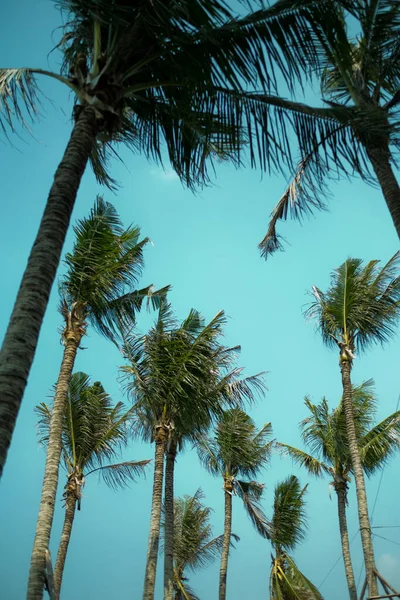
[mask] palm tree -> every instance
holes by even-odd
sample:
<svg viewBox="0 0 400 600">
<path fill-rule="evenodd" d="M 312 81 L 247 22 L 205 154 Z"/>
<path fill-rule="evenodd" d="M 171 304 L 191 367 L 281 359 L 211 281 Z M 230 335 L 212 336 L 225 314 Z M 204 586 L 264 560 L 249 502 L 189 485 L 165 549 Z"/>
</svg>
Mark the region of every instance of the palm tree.
<svg viewBox="0 0 400 600">
<path fill-rule="evenodd" d="M 152 329 L 144 336 L 125 336 L 124 353 L 130 364 L 122 368 L 128 379 L 127 388 L 135 403 L 135 417 L 138 431 L 144 439 L 155 443 L 155 460 L 152 505 L 143 599 L 153 599 L 159 545 L 164 469 L 164 459 L 166 454 L 165 491 L 164 598 L 171 598 L 173 594 L 173 510 L 174 468 L 176 453 L 186 440 L 208 429 L 214 416 L 221 413 L 223 404 L 237 402 L 238 398 L 249 397 L 252 393 L 252 387 L 261 388 L 257 375 L 240 383 L 236 382 L 240 369 L 226 372 L 234 349 L 227 349 L 219 345 L 219 340 L 225 320 L 224 312 L 220 312 L 206 325 L 198 312 L 192 309 L 181 325 L 173 316 L 171 306 L 164 300 L 160 307 L 158 318 Z"/>
<path fill-rule="evenodd" d="M 351 371 L 356 351 L 362 352 L 374 343 L 385 343 L 394 333 L 394 327 L 400 315 L 400 276 L 397 275 L 400 261 L 400 252 L 397 252 L 384 267 L 378 268 L 379 261 L 374 260 L 364 265 L 360 259 L 349 258 L 332 274 L 330 288 L 324 293 L 313 285 L 314 300 L 307 312 L 310 317 L 316 318 L 324 344 L 338 348 L 343 390 L 342 400 L 352 471 L 354 475 L 356 486 L 359 520 L 369 596 L 378 596 L 375 562 L 362 463 L 358 442 L 353 406 Z"/>
<path fill-rule="evenodd" d="M 299 481 L 296 476 L 292 475 L 276 485 L 274 493 L 273 515 L 270 526 L 270 537 L 274 552 L 272 563 L 270 579 L 270 600 L 323 600 L 317 589 L 301 572 L 288 552 L 293 550 L 305 537 L 306 529 L 306 519 L 304 495 L 308 486 L 301 488 Z"/>
<path fill-rule="evenodd" d="M 346 433 L 345 419 L 342 401 L 337 408 L 331 411 L 325 398 L 317 405 L 312 404 L 307 397 L 305 403 L 311 414 L 300 423 L 303 441 L 311 454 L 283 443 L 277 445 L 290 456 L 297 465 L 305 467 L 310 474 L 319 477 L 327 475 L 332 479 L 332 484 L 337 496 L 338 514 L 343 559 L 349 592 L 350 600 L 357 600 L 357 593 L 350 552 L 346 513 L 348 485 L 350 481 L 351 461 Z M 354 419 L 362 465 L 366 474 L 370 475 L 383 466 L 400 445 L 400 411 L 393 413 L 378 424 L 374 425 L 376 410 L 376 398 L 373 388 L 373 381 L 369 380 L 358 386 L 353 386 L 352 393 Z"/>
<path fill-rule="evenodd" d="M 128 426 L 132 417 L 132 410 L 127 411 L 122 402 L 113 405 L 112 401 L 99 382 L 91 384 L 88 375 L 78 371 L 72 375 L 69 387 L 67 401 L 63 417 L 62 442 L 62 462 L 67 474 L 67 480 L 63 497 L 66 509 L 63 528 L 54 573 L 54 581 L 57 598 L 60 594 L 64 567 L 76 510 L 81 510 L 82 489 L 88 476 L 98 472 L 107 485 L 115 489 L 125 487 L 139 475 L 143 474 L 149 460 L 135 461 L 127 461 L 111 464 L 103 464 L 118 457 L 122 448 L 127 444 L 129 430 Z M 41 443 L 47 448 L 49 437 L 52 408 L 43 402 L 35 408 L 40 418 L 38 425 Z"/>
<path fill-rule="evenodd" d="M 15 127 L 14 118 L 23 126 L 38 114 L 39 76 L 51 77 L 65 86 L 75 99 L 72 133 L 52 185 L 43 217 L 27 263 L 0 355 L 0 475 L 3 468 L 34 355 L 40 330 L 81 179 L 89 159 L 99 181 L 113 187 L 115 183 L 108 173 L 107 166 L 120 142 L 162 164 L 164 147 L 172 167 L 189 188 L 206 181 L 216 159 L 229 158 L 237 165 L 243 164 L 243 146 L 247 146 L 251 164 L 266 170 L 291 162 L 291 143 L 288 130 L 294 128 L 302 155 L 309 153 L 316 142 L 326 136 L 326 153 L 337 154 L 337 139 L 330 145 L 329 136 L 340 120 L 344 126 L 342 151 L 348 154 L 353 139 L 346 135 L 346 124 L 353 111 L 340 107 L 311 108 L 276 96 L 276 73 L 281 74 L 291 90 L 303 71 L 308 72 L 318 61 L 318 53 L 314 51 L 314 36 L 310 31 L 318 21 L 314 13 L 322 13 L 335 26 L 329 0 L 278 0 L 270 8 L 260 7 L 257 0 L 248 0 L 246 13 L 237 13 L 221 0 L 151 0 L 61 0 L 57 3 L 66 12 L 63 36 L 57 46 L 64 58 L 60 73 L 34 68 L 0 69 L 0 129 L 6 134 Z"/>
<path fill-rule="evenodd" d="M 78 348 L 89 323 L 108 338 L 113 339 L 116 324 L 131 323 L 146 296 L 150 298 L 152 287 L 137 291 L 128 291 L 138 279 L 143 268 L 143 248 L 147 242 L 147 238 L 139 242 L 140 229 L 136 227 L 123 228 L 120 219 L 111 204 L 98 197 L 89 217 L 79 221 L 75 227 L 76 240 L 72 253 L 67 254 L 65 259 L 67 270 L 60 283 L 60 311 L 65 322 L 62 337 L 64 352 L 54 398 L 41 499 L 32 554 L 28 590 L 28 599 L 42 599 L 45 571 L 45 552 L 48 547 L 53 519 L 62 444 L 62 426 L 70 380 Z M 156 303 L 158 297 L 156 293 L 151 299 Z"/>
<path fill-rule="evenodd" d="M 321 154 L 325 152 L 324 144 L 329 142 L 329 138 L 316 142 L 311 152 L 303 154 L 293 179 L 272 212 L 267 233 L 259 246 L 265 258 L 283 246 L 276 231 L 277 222 L 291 217 L 299 219 L 316 209 L 324 208 L 325 204 L 321 199 L 329 189 L 320 186 L 321 181 L 332 173 L 336 176 L 338 170 L 358 173 L 369 183 L 379 184 L 397 232 L 400 237 L 400 186 L 395 174 L 395 156 L 399 146 L 397 128 L 400 106 L 400 3 L 396 0 L 331 0 L 331 11 L 338 10 L 342 16 L 333 29 L 330 21 L 323 18 L 319 21 L 318 44 L 321 55 L 320 68 L 317 72 L 321 79 L 321 94 L 324 104 L 338 109 L 346 107 L 354 109 L 354 118 L 346 125 L 352 128 L 354 137 L 359 146 L 357 150 L 337 157 L 337 170 L 325 161 Z M 372 118 L 381 123 L 375 131 L 360 130 L 360 124 Z M 328 135 L 339 142 L 344 125 L 337 120 L 337 127 Z"/>
<path fill-rule="evenodd" d="M 219 590 L 219 600 L 225 600 L 226 594 L 229 548 L 231 543 L 232 527 L 232 497 L 236 495 L 242 499 L 246 510 L 256 528 L 264 537 L 268 537 L 268 522 L 260 507 L 259 502 L 262 495 L 264 486 L 256 481 L 247 479 L 257 475 L 268 463 L 272 442 L 267 441 L 272 432 L 271 424 L 267 423 L 258 431 L 251 417 L 239 408 L 233 408 L 224 412 L 220 418 L 213 438 L 202 437 L 197 445 L 201 462 L 212 475 L 222 477 L 225 503 L 224 534 L 221 558 Z M 245 476 L 246 480 L 238 479 Z"/>
<path fill-rule="evenodd" d="M 199 600 L 187 583 L 186 570 L 194 571 L 205 567 L 216 559 L 221 554 L 223 535 L 213 537 L 209 521 L 213 509 L 205 506 L 202 502 L 204 495 L 199 488 L 193 496 L 186 495 L 182 498 L 175 498 L 174 504 L 174 600 Z M 165 528 L 165 518 L 162 522 L 162 527 Z M 237 541 L 240 539 L 233 534 Z"/>
</svg>

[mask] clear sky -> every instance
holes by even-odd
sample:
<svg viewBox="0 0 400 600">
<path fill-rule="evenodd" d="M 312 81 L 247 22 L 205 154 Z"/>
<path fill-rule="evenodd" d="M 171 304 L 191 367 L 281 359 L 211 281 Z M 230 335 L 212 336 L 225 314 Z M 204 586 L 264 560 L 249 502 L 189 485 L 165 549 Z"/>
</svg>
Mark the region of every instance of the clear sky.
<svg viewBox="0 0 400 600">
<path fill-rule="evenodd" d="M 324 348 L 311 323 L 306 323 L 302 314 L 312 284 L 326 289 L 331 271 L 349 256 L 387 260 L 398 248 L 398 241 L 380 192 L 356 180 L 332 184 L 331 212 L 320 213 L 303 224 L 289 223 L 281 229 L 291 244 L 284 252 L 264 263 L 256 247 L 266 230 L 269 214 L 284 189 L 285 179 L 222 166 L 218 168 L 214 186 L 194 195 L 184 189 L 173 173 L 146 162 L 144 158 L 124 153 L 125 166 L 114 163 L 112 174 L 123 183 L 118 196 L 104 190 L 104 197 L 115 204 L 126 225 L 134 221 L 155 244 L 145 250 L 146 265 L 141 284 L 172 285 L 171 300 L 179 317 L 183 319 L 193 306 L 210 319 L 220 308 L 227 312 L 226 343 L 242 345 L 241 363 L 249 375 L 266 369 L 269 392 L 251 413 L 259 425 L 271 420 L 277 440 L 299 445 L 298 422 L 306 416 L 303 398 L 307 393 L 316 402 L 325 394 L 332 406 L 339 402 L 341 385 L 337 354 Z M 150 510 L 152 475 L 123 492 L 112 492 L 95 478 L 87 481 L 81 512 L 77 514 L 65 571 L 63 600 L 78 600 L 94 596 L 95 600 L 141 598 Z M 14 139 L 16 148 L 0 143 L 0 166 L 2 189 L 0 212 L 1 277 L 0 310 L 0 338 L 3 335 L 57 164 L 60 160 L 71 130 L 69 94 L 58 83 L 43 81 L 43 89 L 54 105 L 44 101 L 41 123 L 34 127 L 35 138 Z M 55 291 L 51 298 L 1 486 L 0 503 L 0 597 L 5 600 L 20 600 L 24 597 L 44 467 L 44 453 L 37 443 L 33 406 L 48 398 L 57 377 L 62 351 L 59 334 L 61 323 Z M 329 481 L 311 481 L 303 471 L 296 472 L 289 461 L 275 457 L 260 479 L 266 484 L 265 510 L 269 515 L 275 482 L 295 471 L 303 483 L 310 481 L 308 497 L 309 530 L 307 539 L 294 554 L 302 570 L 316 585 L 320 585 L 340 555 L 335 498 L 329 496 Z M 51 0 L 16 0 L 4 3 L 0 16 L 0 66 L 14 67 L 27 66 L 57 68 L 55 55 L 46 57 L 60 35 L 53 31 L 62 21 Z M 271 548 L 252 528 L 238 499 L 234 501 L 233 529 L 242 539 L 231 555 L 228 582 L 228 599 L 267 598 Z M 354 382 L 374 377 L 379 398 L 379 418 L 395 410 L 399 390 L 399 340 L 395 340 L 383 350 L 378 347 L 355 361 Z M 75 366 L 101 382 L 116 401 L 123 397 L 117 378 L 121 358 L 115 348 L 90 330 Z M 177 460 L 176 494 L 192 494 L 200 485 L 214 511 L 212 519 L 215 534 L 223 533 L 223 482 L 212 478 L 200 468 L 195 451 L 188 451 Z M 400 525 L 398 503 L 400 458 L 395 458 L 385 470 L 374 516 L 374 526 Z M 376 537 L 376 556 L 382 573 L 400 588 L 400 528 L 376 530 L 394 543 Z M 217 598 L 218 568 L 217 564 L 190 577 L 192 586 L 203 600 Z M 100 190 L 88 169 L 81 185 L 73 218 L 86 216 Z M 344 570 L 340 560 L 320 589 L 327 600 L 346 597 Z M 51 547 L 55 557 L 63 515 L 60 486 Z M 125 456 L 136 459 L 152 458 L 154 448 L 136 441 Z M 350 493 L 349 520 L 350 537 L 358 531 L 354 491 Z M 358 534 L 351 545 L 357 578 L 360 570 L 361 555 Z M 379 479 L 377 475 L 368 482 L 370 505 L 374 503 Z M 139 318 L 139 326 L 145 331 L 150 318 Z M 70 250 L 73 239 L 69 234 L 65 250 Z M 157 598 L 162 597 L 159 579 Z"/>
</svg>

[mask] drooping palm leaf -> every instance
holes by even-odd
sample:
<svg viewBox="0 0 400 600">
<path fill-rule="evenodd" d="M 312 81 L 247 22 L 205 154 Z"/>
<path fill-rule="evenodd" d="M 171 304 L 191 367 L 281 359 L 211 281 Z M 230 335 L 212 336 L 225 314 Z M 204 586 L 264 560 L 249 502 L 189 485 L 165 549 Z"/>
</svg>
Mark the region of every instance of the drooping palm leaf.
<svg viewBox="0 0 400 600">
<path fill-rule="evenodd" d="M 273 546 L 278 547 L 284 550 L 292 550 L 299 543 L 305 539 L 307 523 L 306 522 L 306 517 L 304 495 L 308 485 L 301 488 L 299 481 L 293 474 L 280 483 L 275 488 L 274 494 L 273 515 L 271 521 L 270 531 L 271 541 Z"/>
</svg>

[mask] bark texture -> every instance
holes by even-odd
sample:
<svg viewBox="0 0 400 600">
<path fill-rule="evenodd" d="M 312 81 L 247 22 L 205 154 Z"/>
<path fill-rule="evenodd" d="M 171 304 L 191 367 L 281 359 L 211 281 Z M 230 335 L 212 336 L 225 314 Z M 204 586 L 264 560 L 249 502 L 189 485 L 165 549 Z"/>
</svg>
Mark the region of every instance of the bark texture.
<svg viewBox="0 0 400 600">
<path fill-rule="evenodd" d="M 158 427 L 156 432 L 155 441 L 155 458 L 152 501 L 148 546 L 145 575 L 143 596 L 143 600 L 154 600 L 155 584 L 159 543 L 162 502 L 165 445 L 168 434 L 168 431 L 162 427 Z"/>
<path fill-rule="evenodd" d="M 164 547 L 164 600 L 173 600 L 174 596 L 174 507 L 174 473 L 176 454 L 176 443 L 172 440 L 166 456 L 165 485 L 164 507 L 165 519 L 164 536 L 165 534 Z"/>
<path fill-rule="evenodd" d="M 55 393 L 51 419 L 42 492 L 30 567 L 27 596 L 27 600 L 41 600 L 43 596 L 43 590 L 45 578 L 45 553 L 49 546 L 58 483 L 59 467 L 61 452 L 61 440 L 63 419 L 70 380 L 80 340 L 72 335 L 66 338 L 63 358 Z"/>
<path fill-rule="evenodd" d="M 93 109 L 85 107 L 79 113 L 63 158 L 57 169 L 37 235 L 30 254 L 0 353 L 0 478 L 3 470 L 19 410 L 33 360 L 43 319 L 56 273 L 80 182 L 96 137 L 96 119 Z"/>
<path fill-rule="evenodd" d="M 227 576 L 229 552 L 231 539 L 232 521 L 232 483 L 229 478 L 225 478 L 224 487 L 225 510 L 224 521 L 224 533 L 220 567 L 219 590 L 219 600 L 225 600 L 226 598 Z"/>
<path fill-rule="evenodd" d="M 66 502 L 64 522 L 60 540 L 54 574 L 54 584 L 57 596 L 57 600 L 60 596 L 64 567 L 72 530 L 76 507 L 76 496 L 72 493 L 68 493 L 66 497 Z"/>
<path fill-rule="evenodd" d="M 375 573 L 376 569 L 367 501 L 364 476 L 359 450 L 356 430 L 354 420 L 352 401 L 351 370 L 351 361 L 341 355 L 340 361 L 341 368 L 343 391 L 343 402 L 349 448 L 356 487 L 359 521 L 362 544 L 369 596 L 378 596 L 378 590 L 377 579 Z"/>
<path fill-rule="evenodd" d="M 383 193 L 387 206 L 389 210 L 398 235 L 400 239 L 400 187 L 393 170 L 390 159 L 390 153 L 388 149 L 368 148 L 367 146 L 367 153 Z"/>
<path fill-rule="evenodd" d="M 345 482 L 339 484 L 335 484 L 335 490 L 337 494 L 338 506 L 338 514 L 342 551 L 346 577 L 349 591 L 349 596 L 350 600 L 357 600 L 357 592 L 350 552 L 350 548 L 347 525 L 346 510 L 346 496 L 347 494 Z"/>
</svg>

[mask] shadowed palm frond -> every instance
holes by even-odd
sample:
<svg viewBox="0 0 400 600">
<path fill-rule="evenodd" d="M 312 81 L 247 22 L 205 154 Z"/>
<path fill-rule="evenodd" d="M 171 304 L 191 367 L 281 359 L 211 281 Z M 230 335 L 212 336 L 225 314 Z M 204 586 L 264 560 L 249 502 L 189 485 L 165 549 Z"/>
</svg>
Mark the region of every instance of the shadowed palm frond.
<svg viewBox="0 0 400 600">
<path fill-rule="evenodd" d="M 400 411 L 397 411 L 383 420 L 368 431 L 360 441 L 360 453 L 363 467 L 367 475 L 373 474 L 376 470 L 384 467 L 387 462 L 400 448 Z"/>
<path fill-rule="evenodd" d="M 119 488 L 123 488 L 128 486 L 130 482 L 136 482 L 138 477 L 145 475 L 147 465 L 152 461 L 149 460 L 144 460 L 140 461 L 127 461 L 120 463 L 98 467 L 90 471 L 85 474 L 86 477 L 91 474 L 97 472 L 98 474 L 108 486 L 115 490 Z"/>
</svg>

